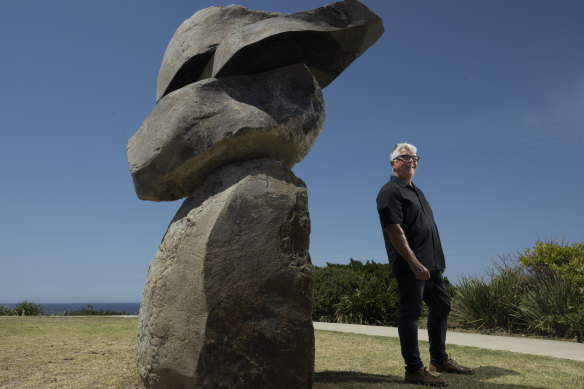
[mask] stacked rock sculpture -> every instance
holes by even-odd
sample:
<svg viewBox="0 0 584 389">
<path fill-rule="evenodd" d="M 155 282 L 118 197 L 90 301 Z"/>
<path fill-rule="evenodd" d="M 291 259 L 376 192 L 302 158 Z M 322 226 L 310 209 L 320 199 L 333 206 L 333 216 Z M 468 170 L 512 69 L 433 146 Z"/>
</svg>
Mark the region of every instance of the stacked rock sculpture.
<svg viewBox="0 0 584 389">
<path fill-rule="evenodd" d="M 345 0 L 306 12 L 287 14 L 251 10 L 238 5 L 204 8 L 182 23 L 172 38 L 165 53 L 157 81 L 156 106 L 127 145 L 130 169 L 139 199 L 165 202 L 187 197 L 170 224 L 150 266 L 140 308 L 136 363 L 146 388 L 311 388 L 314 368 L 314 334 L 311 316 L 313 279 L 309 248 L 310 223 L 306 185 L 289 170 L 309 152 L 324 123 L 323 89 L 383 34 L 382 20 L 357 0 Z"/>
</svg>

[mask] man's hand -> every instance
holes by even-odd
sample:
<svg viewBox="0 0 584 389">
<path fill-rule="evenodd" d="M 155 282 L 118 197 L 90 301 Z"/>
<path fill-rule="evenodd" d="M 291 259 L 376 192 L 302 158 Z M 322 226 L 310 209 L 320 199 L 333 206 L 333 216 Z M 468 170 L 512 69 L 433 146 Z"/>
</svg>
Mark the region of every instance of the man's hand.
<svg viewBox="0 0 584 389">
<path fill-rule="evenodd" d="M 420 263 L 411 249 L 408 243 L 403 230 L 399 224 L 385 226 L 385 231 L 390 238 L 392 244 L 400 255 L 409 265 L 416 279 L 422 280 L 426 280 L 430 279 L 430 274 L 428 269 Z"/>
<path fill-rule="evenodd" d="M 410 267 L 415 276 L 416 279 L 421 280 L 429 280 L 431 276 L 429 270 L 424 266 L 420 263 L 418 261 L 418 263 L 414 265 L 410 265 Z"/>
</svg>

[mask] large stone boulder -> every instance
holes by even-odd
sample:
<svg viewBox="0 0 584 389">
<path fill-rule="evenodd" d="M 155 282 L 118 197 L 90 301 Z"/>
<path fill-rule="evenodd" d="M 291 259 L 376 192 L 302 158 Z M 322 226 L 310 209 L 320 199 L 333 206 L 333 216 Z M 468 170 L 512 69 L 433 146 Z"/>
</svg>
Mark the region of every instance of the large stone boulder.
<svg viewBox="0 0 584 389">
<path fill-rule="evenodd" d="M 165 95 L 173 91 L 198 80 L 201 72 L 213 54 L 218 44 L 228 35 L 240 28 L 264 19 L 281 15 L 280 13 L 251 10 L 242 6 L 233 4 L 226 6 L 214 6 L 198 11 L 179 26 L 167 47 L 158 76 L 156 99 L 157 103 Z"/>
<path fill-rule="evenodd" d="M 364 5 L 356 0 L 344 0 L 313 10 L 266 19 L 243 27 L 225 38 L 218 46 L 214 55 L 211 59 L 212 69 L 208 73 L 204 70 L 201 76 L 221 77 L 237 74 L 253 74 L 295 63 L 304 63 L 310 68 L 322 88 L 326 87 L 348 66 L 376 41 L 384 31 L 381 19 Z"/>
<path fill-rule="evenodd" d="M 228 163 L 267 157 L 281 160 L 291 167 L 307 155 L 319 134 L 324 122 L 324 102 L 321 89 L 311 73 L 304 65 L 298 64 L 255 75 L 206 79 L 179 89 L 166 96 L 158 103 L 134 136 L 128 142 L 128 160 L 136 191 L 140 199 L 157 201 L 174 200 L 188 196 L 211 172 Z"/>
<path fill-rule="evenodd" d="M 310 226 L 305 185 L 282 162 L 263 159 L 228 165 L 212 174 L 184 203 L 171 223 L 150 266 L 141 304 L 137 348 L 137 361 L 140 374 L 147 388 L 311 388 L 314 368 L 314 338 L 311 316 L 313 276 L 308 250 Z"/>
<path fill-rule="evenodd" d="M 291 14 L 269 13 L 247 10 L 243 7 L 229 8 L 213 7 L 196 13 L 182 25 L 173 36 L 165 53 L 157 81 L 157 99 L 198 79 L 239 74 L 254 74 L 297 63 L 303 63 L 309 66 L 323 89 L 380 37 L 384 31 L 381 19 L 364 5 L 356 0 L 344 0 L 309 11 Z M 207 36 L 203 35 L 208 32 L 212 32 Z"/>
</svg>

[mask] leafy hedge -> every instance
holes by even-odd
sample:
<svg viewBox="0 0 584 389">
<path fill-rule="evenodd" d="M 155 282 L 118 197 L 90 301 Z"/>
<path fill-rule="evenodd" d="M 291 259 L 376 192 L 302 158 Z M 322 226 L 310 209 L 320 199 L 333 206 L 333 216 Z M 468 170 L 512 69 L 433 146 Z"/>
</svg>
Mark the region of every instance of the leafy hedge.
<svg viewBox="0 0 584 389">
<path fill-rule="evenodd" d="M 338 322 L 362 324 L 397 325 L 397 320 L 399 301 L 396 281 L 388 264 L 384 264 L 368 261 L 364 264 L 351 258 L 349 264 L 345 265 L 327 263 L 326 267 L 315 267 L 315 278 L 313 312 L 314 321 Z"/>
<path fill-rule="evenodd" d="M 464 277 L 454 292 L 452 317 L 454 323 L 462 327 L 494 330 L 501 329 L 510 332 L 532 333 L 554 337 L 576 337 L 579 342 L 584 341 L 584 244 L 566 244 L 555 241 L 545 242 L 537 241 L 534 248 L 528 248 L 515 258 L 510 256 L 502 257 L 499 265 L 489 273 L 487 278 Z"/>
<path fill-rule="evenodd" d="M 399 310 L 399 297 L 397 289 L 397 282 L 388 263 L 377 263 L 373 261 L 362 262 L 351 258 L 348 265 L 328 263 L 325 267 L 315 267 L 314 299 L 313 308 L 313 321 L 335 322 L 392 326 L 397 326 Z M 445 285 L 450 295 L 454 294 L 454 287 L 445 276 Z M 425 307 L 419 324 L 424 324 L 427 311 Z"/>
<path fill-rule="evenodd" d="M 580 342 L 584 341 L 584 244 L 567 244 L 554 241 L 546 242 L 537 241 L 534 247 L 525 250 L 516 256 L 504 256 L 484 277 L 464 277 L 455 287 L 445 278 L 446 287 L 452 298 L 453 309 L 450 318 L 451 326 L 483 330 L 501 330 L 512 333 L 536 334 L 550 337 L 577 338 Z M 313 320 L 320 321 L 396 326 L 399 308 L 397 284 L 389 265 L 368 261 L 364 263 L 350 258 L 350 263 L 345 265 L 328 263 L 325 267 L 315 267 Z"/>
</svg>

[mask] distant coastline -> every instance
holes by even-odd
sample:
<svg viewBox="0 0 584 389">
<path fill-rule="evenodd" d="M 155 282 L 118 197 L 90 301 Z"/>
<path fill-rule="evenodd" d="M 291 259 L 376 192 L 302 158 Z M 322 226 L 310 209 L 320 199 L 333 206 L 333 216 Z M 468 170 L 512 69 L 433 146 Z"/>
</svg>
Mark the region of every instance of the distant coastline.
<svg viewBox="0 0 584 389">
<path fill-rule="evenodd" d="M 102 311 L 111 310 L 117 312 L 127 312 L 131 315 L 138 315 L 140 304 L 139 302 L 132 302 L 128 303 L 38 303 L 41 307 L 46 315 L 60 315 L 67 311 L 81 310 L 90 306 L 97 310 L 104 310 Z M 0 306 L 4 306 L 12 309 L 19 303 L 0 303 Z"/>
</svg>

